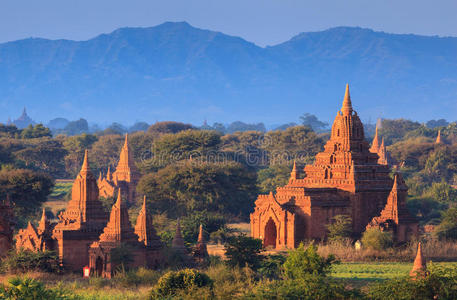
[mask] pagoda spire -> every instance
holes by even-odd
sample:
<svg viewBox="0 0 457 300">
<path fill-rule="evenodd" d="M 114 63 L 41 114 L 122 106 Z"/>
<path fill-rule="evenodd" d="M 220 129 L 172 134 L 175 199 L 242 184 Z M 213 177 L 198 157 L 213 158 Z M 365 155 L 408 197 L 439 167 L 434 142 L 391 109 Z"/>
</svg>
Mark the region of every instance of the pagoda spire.
<svg viewBox="0 0 457 300">
<path fill-rule="evenodd" d="M 122 199 L 122 192 L 119 188 L 116 202 L 113 206 L 110 214 L 110 218 L 108 223 L 100 236 L 100 241 L 117 242 L 137 241 L 138 237 L 135 235 L 129 219 L 127 207 Z"/>
<path fill-rule="evenodd" d="M 203 228 L 202 224 L 200 224 L 199 231 L 198 239 L 198 243 L 204 243 Z"/>
<path fill-rule="evenodd" d="M 426 276 L 427 272 L 425 259 L 424 258 L 422 254 L 422 249 L 421 244 L 419 241 L 416 257 L 414 261 L 413 267 L 410 273 L 410 276 L 414 278 L 418 276 Z"/>
<path fill-rule="evenodd" d="M 203 232 L 203 227 L 201 223 L 199 229 L 199 234 L 197 243 L 195 246 L 193 255 L 196 260 L 201 263 L 205 261 L 205 259 L 209 256 L 208 253 L 206 244 L 204 239 Z"/>
<path fill-rule="evenodd" d="M 345 94 L 341 111 L 342 111 L 343 115 L 344 116 L 351 115 L 353 110 L 351 101 L 349 89 L 349 85 L 347 83 L 346 86 Z"/>
<path fill-rule="evenodd" d="M 84 158 L 82 166 L 80 173 L 81 174 L 88 174 L 90 172 L 88 160 L 88 151 L 86 148 Z"/>
<path fill-rule="evenodd" d="M 108 166 L 108 170 L 107 173 L 106 178 L 108 181 L 112 181 L 112 176 L 110 168 L 110 166 Z"/>
<path fill-rule="evenodd" d="M 290 181 L 293 180 L 299 179 L 298 178 L 298 174 L 296 166 L 296 162 L 294 159 L 293 168 L 290 175 Z"/>
<path fill-rule="evenodd" d="M 438 133 L 435 143 L 437 144 L 441 144 L 443 143 L 441 137 L 441 130 L 439 130 Z"/>
<path fill-rule="evenodd" d="M 375 153 L 377 153 L 379 149 L 380 145 L 379 140 L 378 129 L 378 125 L 376 125 L 375 133 L 370 150 L 370 152 Z"/>
<path fill-rule="evenodd" d="M 41 219 L 39 223 L 38 229 L 42 232 L 46 232 L 48 230 L 49 226 L 49 222 L 46 216 L 46 211 L 44 207 L 43 207 L 42 211 L 42 215 Z"/>
</svg>

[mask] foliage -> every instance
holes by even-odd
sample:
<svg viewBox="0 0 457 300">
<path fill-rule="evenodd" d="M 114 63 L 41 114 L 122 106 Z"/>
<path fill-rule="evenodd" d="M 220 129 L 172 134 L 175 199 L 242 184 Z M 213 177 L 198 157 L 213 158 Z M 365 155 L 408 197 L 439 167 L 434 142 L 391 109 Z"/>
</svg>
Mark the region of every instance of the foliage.
<svg viewBox="0 0 457 300">
<path fill-rule="evenodd" d="M 227 127 L 226 132 L 230 133 L 239 132 L 250 131 L 254 131 L 265 132 L 266 130 L 265 125 L 262 123 L 252 124 L 248 124 L 240 121 L 236 121 L 234 122 L 233 122 Z"/>
<path fill-rule="evenodd" d="M 355 299 L 359 294 L 357 290 L 346 290 L 344 284 L 336 282 L 336 281 L 326 277 L 312 275 L 308 275 L 301 279 L 276 281 L 260 285 L 252 294 L 247 294 L 249 295 L 248 299 L 297 299 L 304 300 L 327 299 Z"/>
<path fill-rule="evenodd" d="M 173 295 L 182 290 L 189 291 L 193 289 L 198 288 L 209 286 L 212 286 L 213 282 L 206 274 L 194 269 L 185 269 L 178 271 L 171 271 L 165 274 L 161 277 L 151 293 L 151 299 L 155 299 L 155 297 L 162 297 L 169 296 Z"/>
<path fill-rule="evenodd" d="M 48 196 L 51 192 L 53 185 L 53 181 L 49 176 L 29 170 L 0 170 L 0 199 L 5 199 L 8 193 L 11 201 L 14 203 L 14 210 L 19 226 L 24 226 L 29 218 L 37 213 L 41 207 L 42 203 L 46 201 Z"/>
<path fill-rule="evenodd" d="M 189 124 L 186 124 L 178 122 L 164 121 L 166 122 L 157 122 L 149 127 L 148 129 L 148 133 L 159 134 L 177 133 L 181 131 L 183 131 L 194 128 L 193 127 L 193 126 Z"/>
<path fill-rule="evenodd" d="M 305 280 L 309 275 L 313 275 L 326 276 L 331 270 L 332 264 L 337 262 L 334 256 L 330 255 L 326 258 L 320 256 L 317 252 L 317 245 L 311 244 L 305 249 L 303 242 L 296 249 L 288 251 L 290 252 L 284 264 L 284 275 L 286 279 L 296 280 L 294 279 Z"/>
<path fill-rule="evenodd" d="M 457 240 L 457 207 L 452 207 L 447 210 L 444 214 L 443 220 L 442 220 L 441 224 L 437 227 L 435 232 L 436 236 L 442 239 Z"/>
<path fill-rule="evenodd" d="M 323 122 L 318 119 L 315 115 L 308 113 L 306 113 L 301 116 L 300 117 L 300 121 L 301 119 L 303 125 L 309 127 L 315 131 L 318 132 L 325 130 L 328 126 L 329 125 L 327 122 Z"/>
<path fill-rule="evenodd" d="M 89 128 L 87 120 L 80 118 L 80 119 L 76 121 L 72 121 L 67 124 L 63 130 L 62 133 L 64 133 L 71 136 L 72 135 L 76 135 L 85 133 L 89 132 Z"/>
<path fill-rule="evenodd" d="M 263 256 L 260 254 L 262 250 L 262 241 L 259 239 L 255 239 L 242 234 L 230 237 L 224 246 L 225 250 L 225 255 L 227 259 L 227 263 L 229 266 L 236 267 L 236 266 L 241 267 L 248 266 L 252 269 L 256 270 L 260 266 Z"/>
<path fill-rule="evenodd" d="M 59 289 L 47 289 L 44 284 L 40 282 L 33 279 L 27 278 L 14 277 L 9 279 L 7 285 L 0 285 L 0 298 L 5 300 L 22 299 L 53 300 L 71 300 L 82 299 L 70 293 Z"/>
<path fill-rule="evenodd" d="M 22 273 L 30 271 L 39 271 L 53 273 L 57 273 L 62 272 L 62 268 L 60 264 L 60 260 L 56 253 L 52 251 L 42 251 L 35 252 L 28 250 L 23 250 L 21 249 L 17 251 L 13 251 L 9 252 L 7 256 L 1 261 L 1 268 L 5 271 L 12 273 Z"/>
<path fill-rule="evenodd" d="M 340 242 L 351 237 L 352 233 L 352 220 L 350 216 L 344 215 L 338 215 L 334 216 L 331 223 L 327 225 L 328 235 L 328 239 L 329 241 L 333 241 Z"/>
<path fill-rule="evenodd" d="M 282 273 L 282 266 L 286 260 L 286 257 L 282 255 L 268 255 L 261 261 L 260 266 L 258 270 L 258 273 L 264 278 L 270 279 L 271 280 L 276 279 L 276 280 L 280 278 Z"/>
<path fill-rule="evenodd" d="M 271 191 L 277 190 L 275 189 L 280 186 L 284 186 L 288 181 L 290 177 L 291 167 L 288 165 L 270 165 L 268 168 L 259 170 L 257 174 L 257 184 L 261 193 L 267 194 Z"/>
<path fill-rule="evenodd" d="M 111 262 L 113 266 L 119 268 L 123 270 L 129 266 L 129 264 L 133 262 L 133 258 L 132 249 L 128 244 L 123 243 L 117 247 L 112 249 L 111 252 Z"/>
<path fill-rule="evenodd" d="M 186 161 L 167 166 L 155 173 L 144 175 L 138 185 L 137 189 L 141 194 L 145 194 L 151 208 L 158 213 L 166 212 L 171 218 L 186 215 L 198 211 L 218 212 L 228 215 L 242 215 L 247 216 L 252 208 L 256 195 L 255 174 L 238 163 L 233 162 L 221 163 L 202 163 Z"/>
<path fill-rule="evenodd" d="M 406 300 L 427 299 L 457 299 L 457 272 L 455 268 L 451 268 L 435 266 L 429 266 L 430 273 L 426 277 L 419 276 L 412 281 L 409 277 L 398 279 L 394 279 L 371 285 L 366 294 L 369 299 L 402 299 Z"/>
<path fill-rule="evenodd" d="M 364 247 L 370 248 L 376 250 L 382 250 L 387 249 L 387 248 L 392 246 L 393 242 L 393 238 L 391 233 L 389 232 L 381 231 L 380 229 L 376 228 L 369 228 L 363 233 L 361 241 Z"/>
<path fill-rule="evenodd" d="M 51 137 L 52 135 L 50 129 L 45 127 L 41 124 L 35 125 L 37 126 L 30 125 L 21 131 L 21 138 L 24 139 L 36 138 L 47 137 Z"/>
<path fill-rule="evenodd" d="M 422 124 L 408 120 L 402 119 L 394 119 L 396 120 L 388 119 L 382 119 L 382 126 L 379 133 L 384 139 L 388 145 L 393 143 L 403 138 L 408 132 L 419 128 Z"/>
</svg>

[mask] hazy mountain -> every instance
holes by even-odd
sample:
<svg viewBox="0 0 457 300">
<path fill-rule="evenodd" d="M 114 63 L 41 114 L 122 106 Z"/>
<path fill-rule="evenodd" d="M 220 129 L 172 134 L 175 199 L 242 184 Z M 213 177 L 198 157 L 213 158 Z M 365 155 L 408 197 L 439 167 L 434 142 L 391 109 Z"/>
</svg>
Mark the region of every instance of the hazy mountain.
<svg viewBox="0 0 457 300">
<path fill-rule="evenodd" d="M 70 119 L 84 118 L 93 122 L 110 123 L 114 121 L 125 124 L 140 120 L 152 123 L 158 120 L 174 120 L 200 124 L 206 119 L 210 122 L 229 122 L 237 120 L 248 122 L 280 123 L 297 122 L 299 116 L 308 111 L 325 120 L 331 120 L 341 104 L 346 82 L 350 83 L 353 103 L 363 119 L 382 117 L 404 117 L 424 120 L 443 118 L 454 120 L 457 113 L 457 38 L 447 38 L 389 34 L 360 28 L 339 27 L 320 32 L 303 33 L 282 44 L 263 48 L 237 37 L 195 28 L 186 23 L 169 23 L 149 28 L 124 28 L 84 41 L 29 39 L 0 44 L 0 120 L 16 114 L 26 105 L 33 118 L 48 120 L 60 115 Z"/>
</svg>

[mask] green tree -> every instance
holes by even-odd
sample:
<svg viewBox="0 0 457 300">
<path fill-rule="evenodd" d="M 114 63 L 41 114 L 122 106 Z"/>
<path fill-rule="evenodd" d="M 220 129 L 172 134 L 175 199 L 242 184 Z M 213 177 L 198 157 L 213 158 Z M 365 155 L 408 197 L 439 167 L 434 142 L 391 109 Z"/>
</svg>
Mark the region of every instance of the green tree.
<svg viewBox="0 0 457 300">
<path fill-rule="evenodd" d="M 271 191 L 277 190 L 275 189 L 280 186 L 284 186 L 288 182 L 292 168 L 290 165 L 272 165 L 267 168 L 259 170 L 257 173 L 257 184 L 261 193 L 267 194 Z"/>
<path fill-rule="evenodd" d="M 361 241 L 364 246 L 375 250 L 383 250 L 387 248 L 392 246 L 393 242 L 393 238 L 391 233 L 389 232 L 381 231 L 380 229 L 376 228 L 369 228 L 363 233 Z"/>
<path fill-rule="evenodd" d="M 301 116 L 300 117 L 300 121 L 301 119 L 303 125 L 306 126 L 310 127 L 313 130 L 317 132 L 320 132 L 324 130 L 328 127 L 329 124 L 327 122 L 323 122 L 318 119 L 315 115 L 308 113 L 306 113 Z"/>
<path fill-rule="evenodd" d="M 50 129 L 45 127 L 41 124 L 37 124 L 36 126 L 30 125 L 24 129 L 23 129 L 21 133 L 21 137 L 24 139 L 36 138 L 47 137 L 51 137 L 52 135 Z"/>
<path fill-rule="evenodd" d="M 288 251 L 290 252 L 284 264 L 284 275 L 286 279 L 306 279 L 309 275 L 313 275 L 326 276 L 331 270 L 332 264 L 337 262 L 334 256 L 330 255 L 326 258 L 320 256 L 317 252 L 317 245 L 311 244 L 305 249 L 303 242 L 296 249 Z"/>
<path fill-rule="evenodd" d="M 352 220 L 350 216 L 344 215 L 337 215 L 332 219 L 332 223 L 331 223 L 327 225 L 328 235 L 328 240 L 331 241 L 341 242 L 346 239 L 350 238 L 352 234 Z"/>
<path fill-rule="evenodd" d="M 156 172 L 143 176 L 138 185 L 137 189 L 140 194 L 145 194 L 153 210 L 158 213 L 167 212 L 168 216 L 175 217 L 184 216 L 196 211 L 217 212 L 233 216 L 247 216 L 252 208 L 257 194 L 255 173 L 238 163 L 233 162 L 223 163 L 204 163 L 184 161 L 166 167 Z"/>
<path fill-rule="evenodd" d="M 457 207 L 450 207 L 444 214 L 442 221 L 438 227 L 437 227 L 435 232 L 436 236 L 442 239 L 457 240 Z"/>
<path fill-rule="evenodd" d="M 0 199 L 5 199 L 8 193 L 11 201 L 14 203 L 14 212 L 18 222 L 19 228 L 25 226 L 29 218 L 37 214 L 50 193 L 54 184 L 52 179 L 47 175 L 29 170 L 0 170 Z"/>
<path fill-rule="evenodd" d="M 175 295 L 180 292 L 188 292 L 193 289 L 198 288 L 207 287 L 211 287 L 213 284 L 213 282 L 209 276 L 195 269 L 184 269 L 177 271 L 171 271 L 163 275 L 158 281 L 151 293 L 151 299 L 156 299 L 170 296 Z"/>
<path fill-rule="evenodd" d="M 252 238 L 242 234 L 240 235 L 230 237 L 224 246 L 225 250 L 225 254 L 227 258 L 227 265 L 234 267 L 243 267 L 247 265 L 252 269 L 255 270 L 259 267 L 263 257 L 260 253 L 263 249 L 261 240 Z"/>
</svg>

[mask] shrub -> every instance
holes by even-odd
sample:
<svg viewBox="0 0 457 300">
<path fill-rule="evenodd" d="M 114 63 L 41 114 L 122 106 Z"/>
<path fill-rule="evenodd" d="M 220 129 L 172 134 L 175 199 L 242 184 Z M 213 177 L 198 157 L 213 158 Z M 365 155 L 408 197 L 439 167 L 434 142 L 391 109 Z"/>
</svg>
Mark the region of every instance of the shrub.
<svg viewBox="0 0 457 300">
<path fill-rule="evenodd" d="M 449 208 L 444 214 L 443 220 L 436 230 L 435 234 L 438 238 L 442 239 L 457 240 L 457 207 L 452 207 L 454 208 Z"/>
<path fill-rule="evenodd" d="M 247 236 L 243 234 L 237 236 L 233 236 L 229 238 L 225 245 L 225 254 L 227 258 L 227 265 L 234 267 L 242 267 L 246 266 L 246 265 L 255 270 L 258 268 L 263 257 L 260 253 L 262 250 L 262 241 L 259 239 L 255 239 Z"/>
<path fill-rule="evenodd" d="M 189 291 L 196 288 L 207 287 L 211 287 L 213 283 L 211 279 L 206 274 L 194 269 L 184 269 L 179 271 L 171 271 L 162 276 L 159 280 L 157 284 L 151 293 L 151 299 L 155 299 L 155 297 L 159 297 L 170 296 L 175 294 L 181 291 Z"/>
<path fill-rule="evenodd" d="M 331 270 L 331 264 L 337 262 L 334 256 L 330 255 L 326 258 L 320 256 L 317 252 L 317 246 L 311 244 L 305 249 L 304 245 L 302 242 L 296 249 L 288 251 L 290 252 L 284 264 L 284 274 L 285 278 L 293 280 L 296 279 L 307 279 L 311 275 L 326 276 Z"/>
<path fill-rule="evenodd" d="M 279 279 L 282 271 L 282 266 L 284 263 L 286 259 L 283 255 L 268 255 L 268 256 L 264 258 L 260 264 L 260 268 L 258 270 L 259 274 L 263 277 L 270 279 Z"/>
<path fill-rule="evenodd" d="M 331 241 L 335 241 L 340 242 L 351 237 L 352 233 L 352 218 L 346 215 L 335 215 L 337 216 L 333 217 L 332 223 L 327 225 L 328 235 L 328 240 Z"/>
<path fill-rule="evenodd" d="M 393 238 L 391 233 L 389 232 L 384 232 L 377 228 L 371 228 L 366 230 L 363 234 L 361 241 L 364 246 L 375 250 L 383 250 L 388 248 L 392 246 L 393 242 Z"/>
<path fill-rule="evenodd" d="M 367 299 L 402 299 L 406 300 L 421 299 L 457 299 L 457 270 L 454 268 L 433 266 L 433 263 L 429 267 L 430 272 L 428 276 L 424 277 L 418 277 L 414 280 L 408 277 L 397 279 L 389 280 L 374 284 L 369 286 L 366 292 Z"/>
<path fill-rule="evenodd" d="M 73 300 L 80 299 L 80 297 L 74 295 L 69 292 L 59 289 L 48 289 L 40 282 L 33 279 L 27 278 L 14 277 L 9 279 L 7 285 L 0 285 L 0 299 L 12 300 L 15 299 L 35 299 L 39 300 L 43 299 L 50 300 Z"/>
<path fill-rule="evenodd" d="M 56 253 L 52 251 L 34 252 L 27 250 L 19 250 L 18 252 L 12 251 L 3 260 L 1 266 L 3 270 L 8 272 L 15 273 L 23 273 L 29 271 L 37 271 L 55 273 L 59 273 L 64 270 L 60 264 L 60 260 Z"/>
<path fill-rule="evenodd" d="M 251 299 L 299 299 L 303 300 L 328 299 L 355 299 L 359 294 L 358 290 L 346 290 L 343 284 L 330 279 L 331 278 L 313 275 L 307 275 L 306 277 L 296 280 L 289 280 L 275 281 L 266 284 L 260 285 L 254 293 L 249 295 Z"/>
</svg>

